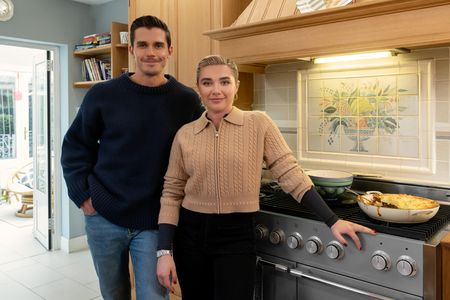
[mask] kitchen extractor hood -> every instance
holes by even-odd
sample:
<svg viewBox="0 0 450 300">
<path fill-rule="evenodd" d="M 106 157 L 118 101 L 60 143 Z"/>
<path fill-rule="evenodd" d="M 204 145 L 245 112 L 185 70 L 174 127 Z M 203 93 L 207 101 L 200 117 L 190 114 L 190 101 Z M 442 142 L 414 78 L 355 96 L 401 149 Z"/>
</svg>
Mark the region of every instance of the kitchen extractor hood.
<svg viewBox="0 0 450 300">
<path fill-rule="evenodd" d="M 450 45 L 450 0 L 356 0 L 350 5 L 303 14 L 296 9 L 295 0 L 253 0 L 234 23 L 228 27 L 204 33 L 219 42 L 219 50 L 221 54 L 234 59 L 238 64 L 272 63 L 295 60 L 299 57 L 314 57 L 344 53 L 372 51 L 382 49 L 405 48 L 414 49 L 424 47 Z"/>
</svg>

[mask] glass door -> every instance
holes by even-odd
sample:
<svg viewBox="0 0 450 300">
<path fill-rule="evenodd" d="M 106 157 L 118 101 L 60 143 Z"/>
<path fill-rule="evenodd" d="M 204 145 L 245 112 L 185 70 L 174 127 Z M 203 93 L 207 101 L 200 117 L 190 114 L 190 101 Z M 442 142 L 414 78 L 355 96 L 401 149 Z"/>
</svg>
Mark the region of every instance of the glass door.
<svg viewBox="0 0 450 300">
<path fill-rule="evenodd" d="M 51 249 L 52 217 L 52 200 L 53 190 L 51 176 L 52 172 L 51 145 L 51 104 L 52 72 L 50 66 L 52 55 L 51 51 L 43 51 L 41 55 L 35 57 L 33 77 L 34 79 L 33 90 L 33 136 L 34 178 L 33 205 L 34 225 L 33 232 L 35 237 L 46 249 Z"/>
</svg>

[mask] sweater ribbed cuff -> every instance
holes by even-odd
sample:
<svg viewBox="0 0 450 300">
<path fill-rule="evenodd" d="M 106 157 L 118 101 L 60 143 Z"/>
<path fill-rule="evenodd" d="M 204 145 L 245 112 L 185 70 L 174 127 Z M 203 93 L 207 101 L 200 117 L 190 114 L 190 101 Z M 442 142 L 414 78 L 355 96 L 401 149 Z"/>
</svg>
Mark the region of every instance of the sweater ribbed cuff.
<svg viewBox="0 0 450 300">
<path fill-rule="evenodd" d="M 174 233 L 175 235 L 176 226 L 172 224 L 159 224 L 159 225 L 158 245 L 157 250 L 163 250 L 161 249 L 167 250 L 171 250 L 172 248 Z"/>
<path fill-rule="evenodd" d="M 80 208 L 81 204 L 91 196 L 87 182 L 88 181 L 84 179 L 82 180 L 76 180 L 70 181 L 66 180 L 68 190 L 69 198 Z"/>
<path fill-rule="evenodd" d="M 301 203 L 306 207 L 310 209 L 324 221 L 329 228 L 336 223 L 339 219 L 335 213 L 331 210 L 317 191 L 313 186 L 310 190 L 305 193 L 302 199 Z"/>
</svg>

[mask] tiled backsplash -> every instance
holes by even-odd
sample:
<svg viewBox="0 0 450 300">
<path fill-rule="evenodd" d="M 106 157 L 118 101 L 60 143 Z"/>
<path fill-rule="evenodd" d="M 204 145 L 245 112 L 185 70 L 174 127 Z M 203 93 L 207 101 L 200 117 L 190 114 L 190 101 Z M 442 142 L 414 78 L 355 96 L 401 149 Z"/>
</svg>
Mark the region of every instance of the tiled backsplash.
<svg viewBox="0 0 450 300">
<path fill-rule="evenodd" d="M 352 157 L 343 159 L 351 162 L 338 165 L 324 163 L 327 159 L 327 154 L 315 153 L 316 162 L 306 160 L 300 161 L 302 167 L 311 169 L 318 168 L 332 168 L 366 174 L 377 174 L 393 180 L 408 181 L 440 185 L 450 186 L 450 59 L 450 48 L 433 48 L 413 51 L 398 58 L 397 61 L 419 62 L 431 59 L 430 76 L 432 82 L 427 83 L 430 87 L 430 91 L 427 97 L 432 103 L 429 117 L 435 124 L 431 131 L 436 132 L 430 141 L 435 140 L 435 147 L 430 146 L 429 150 L 433 155 L 425 155 L 426 159 L 435 160 L 435 171 L 432 175 L 421 172 L 411 172 L 410 166 L 419 162 L 406 161 L 399 164 L 397 158 L 392 156 L 392 162 L 400 165 L 395 171 L 391 171 L 377 163 L 377 157 L 373 155 L 365 155 L 356 158 Z M 309 62 L 300 61 L 296 63 L 269 65 L 266 69 L 266 74 L 255 74 L 255 84 L 253 109 L 266 111 L 277 123 L 291 148 L 298 158 L 303 157 L 300 152 L 305 145 L 299 146 L 298 132 L 302 130 L 302 121 L 298 116 L 298 109 L 301 104 L 298 94 L 299 90 L 297 82 L 297 75 L 299 71 L 313 71 L 320 67 Z M 404 63 L 399 63 L 397 67 L 401 73 L 405 68 Z M 405 134 L 407 126 L 403 126 L 401 134 Z M 322 161 L 317 164 L 317 159 Z M 428 166 L 432 162 L 428 161 Z"/>
</svg>

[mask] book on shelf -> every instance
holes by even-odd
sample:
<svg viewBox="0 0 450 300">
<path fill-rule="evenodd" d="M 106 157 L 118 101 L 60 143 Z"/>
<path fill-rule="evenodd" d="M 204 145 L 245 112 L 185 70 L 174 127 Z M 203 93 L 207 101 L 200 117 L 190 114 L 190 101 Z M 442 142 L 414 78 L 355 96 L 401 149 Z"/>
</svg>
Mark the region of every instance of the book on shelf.
<svg viewBox="0 0 450 300">
<path fill-rule="evenodd" d="M 94 48 L 103 45 L 110 44 L 111 42 L 111 33 L 106 33 L 93 34 L 85 36 L 84 36 L 80 44 L 75 45 L 75 51 L 77 51 Z"/>
<path fill-rule="evenodd" d="M 102 60 L 95 58 L 87 58 L 82 61 L 82 70 L 81 75 L 83 81 L 96 81 L 107 80 L 111 79 L 111 65 L 110 61 L 106 60 Z"/>
</svg>

